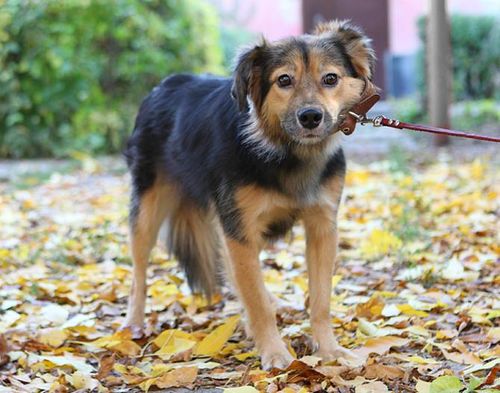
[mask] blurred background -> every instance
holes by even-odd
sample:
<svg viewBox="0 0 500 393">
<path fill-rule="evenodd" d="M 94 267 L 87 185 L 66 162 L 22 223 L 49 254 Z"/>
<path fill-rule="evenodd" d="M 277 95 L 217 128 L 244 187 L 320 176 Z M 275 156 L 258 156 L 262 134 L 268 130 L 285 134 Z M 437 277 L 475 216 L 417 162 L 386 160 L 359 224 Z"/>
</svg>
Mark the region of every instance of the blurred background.
<svg viewBox="0 0 500 393">
<path fill-rule="evenodd" d="M 80 154 L 99 155 L 115 154 L 121 151 L 124 141 L 132 130 L 134 116 L 143 97 L 165 76 L 174 72 L 206 72 L 229 75 L 233 57 L 238 47 L 256 40 L 262 35 L 271 40 L 311 31 L 316 22 L 337 18 L 347 18 L 360 25 L 372 39 L 378 58 L 374 82 L 383 89 L 383 101 L 375 110 L 412 122 L 428 122 L 428 67 L 426 22 L 429 2 L 422 0 L 195 0 L 44 0 L 40 1 L 0 0 L 0 158 L 76 157 Z M 500 119 L 500 2 L 496 0 L 447 0 L 446 28 L 439 33 L 449 36 L 451 52 L 444 57 L 450 80 L 448 95 L 450 124 L 455 128 L 497 132 Z M 384 130 L 380 138 L 400 138 L 400 132 Z M 402 145 L 413 147 L 416 139 L 401 141 Z M 353 136 L 350 144 L 366 146 Z"/>
</svg>

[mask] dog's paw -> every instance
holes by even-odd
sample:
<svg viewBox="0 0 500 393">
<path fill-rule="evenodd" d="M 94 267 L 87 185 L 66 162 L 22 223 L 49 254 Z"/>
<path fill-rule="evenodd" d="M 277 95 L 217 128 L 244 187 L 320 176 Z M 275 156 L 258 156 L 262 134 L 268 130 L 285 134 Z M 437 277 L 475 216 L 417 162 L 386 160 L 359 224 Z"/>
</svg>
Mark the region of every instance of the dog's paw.
<svg viewBox="0 0 500 393">
<path fill-rule="evenodd" d="M 319 348 L 313 355 L 321 358 L 323 362 L 330 362 L 335 360 L 344 365 L 351 364 L 358 364 L 358 358 L 352 351 L 341 346 L 337 344 L 338 345 L 333 345 L 327 348 Z"/>
<path fill-rule="evenodd" d="M 270 370 L 274 368 L 281 369 L 286 369 L 294 359 L 289 352 L 285 349 L 278 352 L 274 351 L 266 351 L 262 353 L 261 358 L 262 368 L 265 370 Z"/>
<path fill-rule="evenodd" d="M 144 337 L 144 325 L 142 324 L 125 322 L 119 329 L 120 331 L 129 330 L 130 330 L 133 339 L 139 339 L 143 337 Z"/>
</svg>

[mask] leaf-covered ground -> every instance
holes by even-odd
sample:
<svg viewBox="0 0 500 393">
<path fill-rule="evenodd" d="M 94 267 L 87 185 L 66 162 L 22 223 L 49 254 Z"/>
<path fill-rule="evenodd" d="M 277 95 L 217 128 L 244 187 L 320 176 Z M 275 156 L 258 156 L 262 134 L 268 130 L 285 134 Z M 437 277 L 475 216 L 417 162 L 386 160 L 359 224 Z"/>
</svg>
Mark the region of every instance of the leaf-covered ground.
<svg viewBox="0 0 500 393">
<path fill-rule="evenodd" d="M 162 249 L 155 252 L 150 265 L 146 337 L 134 341 L 128 332 L 116 332 L 123 321 L 131 273 L 127 242 L 128 177 L 122 172 L 110 172 L 94 161 L 85 158 L 83 169 L 34 178 L 26 177 L 0 186 L 0 392 L 133 391 L 167 389 L 178 386 L 196 389 L 247 387 L 232 391 L 302 392 L 311 391 L 346 392 L 499 392 L 500 380 L 500 302 L 499 225 L 500 175 L 497 166 L 478 161 L 463 164 L 444 160 L 429 165 L 409 166 L 396 160 L 365 165 L 350 165 L 340 219 L 340 269 L 333 278 L 335 289 L 331 299 L 333 326 L 341 344 L 353 350 L 357 358 L 326 364 L 311 356 L 307 310 L 307 284 L 304 267 L 304 238 L 301 228 L 295 228 L 293 235 L 261 254 L 269 289 L 284 301 L 278 312 L 281 331 L 297 359 L 288 370 L 262 371 L 255 353 L 242 328 L 239 304 L 226 290 L 211 306 L 190 294 L 182 274 Z"/>
</svg>

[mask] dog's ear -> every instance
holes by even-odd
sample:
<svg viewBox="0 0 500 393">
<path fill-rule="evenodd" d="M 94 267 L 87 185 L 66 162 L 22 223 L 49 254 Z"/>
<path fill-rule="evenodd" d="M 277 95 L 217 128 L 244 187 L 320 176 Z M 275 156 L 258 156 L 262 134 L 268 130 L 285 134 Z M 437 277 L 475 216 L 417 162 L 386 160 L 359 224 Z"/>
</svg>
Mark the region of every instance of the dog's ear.
<svg viewBox="0 0 500 393">
<path fill-rule="evenodd" d="M 376 59 L 375 53 L 371 45 L 371 41 L 359 27 L 353 25 L 347 20 L 340 21 L 336 20 L 329 22 L 320 24 L 316 26 L 314 34 L 322 36 L 330 36 L 344 46 L 346 52 L 349 56 L 353 66 L 358 76 L 371 80 L 373 74 L 373 70 Z"/>
<path fill-rule="evenodd" d="M 263 53 L 268 45 L 264 39 L 263 39 L 261 43 L 248 49 L 242 51 L 237 58 L 236 65 L 234 71 L 234 76 L 231 94 L 236 101 L 240 110 L 243 111 L 247 109 L 247 97 L 249 94 L 256 107 L 260 107 L 261 102 L 260 91 L 260 82 L 262 74 L 262 65 Z"/>
</svg>

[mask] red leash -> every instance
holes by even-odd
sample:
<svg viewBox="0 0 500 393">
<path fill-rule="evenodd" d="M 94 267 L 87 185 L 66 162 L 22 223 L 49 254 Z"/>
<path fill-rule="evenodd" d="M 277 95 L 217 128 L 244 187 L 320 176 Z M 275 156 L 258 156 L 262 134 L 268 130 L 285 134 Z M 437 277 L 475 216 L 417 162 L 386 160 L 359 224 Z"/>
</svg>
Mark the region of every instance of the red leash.
<svg viewBox="0 0 500 393">
<path fill-rule="evenodd" d="M 349 114 L 355 118 L 357 122 L 363 125 L 369 123 L 376 127 L 384 126 L 397 129 L 403 129 L 431 133 L 441 135 L 445 135 L 465 138 L 493 142 L 500 142 L 500 138 L 489 136 L 475 134 L 441 128 L 417 124 L 408 123 L 397 120 L 386 118 L 383 114 L 372 119 L 368 118 L 364 115 L 359 115 L 351 110 Z"/>
</svg>

